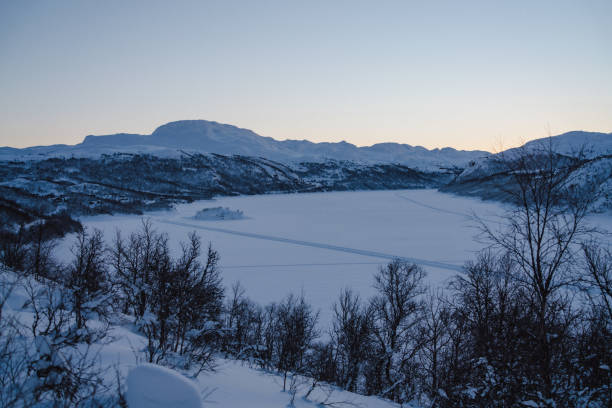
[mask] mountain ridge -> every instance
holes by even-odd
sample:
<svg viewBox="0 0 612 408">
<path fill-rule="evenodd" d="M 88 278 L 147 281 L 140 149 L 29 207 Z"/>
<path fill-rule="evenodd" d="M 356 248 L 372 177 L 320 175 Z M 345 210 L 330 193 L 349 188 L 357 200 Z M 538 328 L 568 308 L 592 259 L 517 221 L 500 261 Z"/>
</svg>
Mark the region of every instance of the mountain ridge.
<svg viewBox="0 0 612 408">
<path fill-rule="evenodd" d="M 108 135 L 87 135 L 82 143 L 74 145 L 37 146 L 22 149 L 0 148 L 0 160 L 6 160 L 20 156 L 27 159 L 46 158 L 53 156 L 94 156 L 107 153 L 122 152 L 152 154 L 162 156 L 180 156 L 180 151 L 263 157 L 288 163 L 303 162 L 323 162 L 328 160 L 351 161 L 365 163 L 396 163 L 429 170 L 441 167 L 464 167 L 468 162 L 491 154 L 484 151 L 458 150 L 450 147 L 430 149 L 419 146 L 389 142 L 360 147 L 345 141 L 337 142 L 321 142 L 317 143 L 306 140 L 277 140 L 270 137 L 261 136 L 251 130 L 212 121 L 198 120 L 186 120 L 167 123 L 158 127 L 149 135 L 126 133 L 119 133 Z"/>
<path fill-rule="evenodd" d="M 549 151 L 553 152 L 560 167 L 572 163 L 573 168 L 567 183 L 582 187 L 595 187 L 597 199 L 593 206 L 596 211 L 606 211 L 612 209 L 612 133 L 608 133 L 577 131 L 572 131 L 557 136 L 532 140 L 519 147 L 506 150 L 470 163 L 448 184 L 440 188 L 440 191 L 501 201 L 507 201 L 511 199 L 507 193 L 508 187 L 514 182 L 511 176 L 511 168 L 505 164 L 524 154 L 543 155 L 547 157 Z"/>
<path fill-rule="evenodd" d="M 198 153 L 203 154 L 211 153 L 229 156 L 235 155 L 265 158 L 289 164 L 304 162 L 319 163 L 327 161 L 346 161 L 365 164 L 390 163 L 399 164 L 426 171 L 436 171 L 450 168 L 465 169 L 476 163 L 486 163 L 494 154 L 480 150 L 459 150 L 449 147 L 430 149 L 420 146 L 390 142 L 377 143 L 370 146 L 357 146 L 348 142 L 313 142 L 306 140 L 280 140 L 260 135 L 249 129 L 207 120 L 181 120 L 167 123 L 158 127 L 149 135 L 130 133 L 118 133 L 107 135 L 87 135 L 80 144 L 70 145 L 35 146 L 21 149 L 8 147 L 0 147 L 0 160 L 37 160 L 55 157 L 98 157 L 105 154 L 123 153 L 148 154 L 160 157 L 178 158 L 186 154 Z M 559 152 L 570 155 L 586 146 L 586 154 L 590 157 L 612 153 L 612 133 L 570 131 L 560 135 L 532 140 L 524 144 L 524 148 L 541 147 L 551 140 Z M 518 148 L 505 150 L 509 152 Z"/>
</svg>

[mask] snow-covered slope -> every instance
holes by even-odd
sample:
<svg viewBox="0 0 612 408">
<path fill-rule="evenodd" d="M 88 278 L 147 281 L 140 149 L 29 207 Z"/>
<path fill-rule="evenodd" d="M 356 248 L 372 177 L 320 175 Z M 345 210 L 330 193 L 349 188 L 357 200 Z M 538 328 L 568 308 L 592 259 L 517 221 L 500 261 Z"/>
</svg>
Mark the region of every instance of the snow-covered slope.
<svg viewBox="0 0 612 408">
<path fill-rule="evenodd" d="M 509 149 L 497 154 L 482 158 L 476 161 L 466 168 L 459 178 L 466 177 L 477 171 L 487 172 L 491 172 L 499 162 L 496 158 L 503 157 L 512 158 L 515 154 L 519 154 L 523 151 L 530 152 L 535 152 L 539 151 L 544 152 L 551 150 L 559 154 L 570 157 L 586 159 L 592 159 L 604 157 L 612 154 L 612 133 L 589 132 L 579 131 L 572 131 L 556 136 L 533 140 L 517 148 Z"/>
<path fill-rule="evenodd" d="M 72 216 L 117 213 L 129 213 L 167 208 L 176 203 L 211 198 L 216 195 L 257 194 L 276 192 L 292 192 L 434 188 L 448 182 L 453 175 L 449 172 L 423 172 L 398 164 L 365 164 L 331 161 L 320 163 L 303 163 L 291 166 L 261 158 L 208 154 L 186 155 L 180 158 L 168 158 L 146 155 L 115 154 L 96 158 L 64 158 L 58 157 L 41 160 L 0 161 L 0 221 L 0 228 L 17 228 L 20 223 L 29 223 L 41 217 L 68 215 Z"/>
<path fill-rule="evenodd" d="M 449 148 L 428 150 L 423 147 L 392 143 L 383 143 L 365 147 L 359 147 L 343 141 L 338 143 L 315 143 L 305 140 L 289 140 L 279 141 L 269 137 L 262 137 L 249 130 L 205 120 L 186 120 L 169 123 L 159 127 L 150 135 L 127 134 L 123 133 L 100 136 L 87 136 L 82 143 L 73 146 L 65 145 L 41 146 L 19 149 L 5 147 L 0 149 L 0 160 L 24 160 L 63 156 L 91 157 L 106 153 L 122 152 L 133 153 L 147 153 L 165 157 L 179 156 L 185 152 L 211 153 L 262 157 L 287 163 L 303 161 L 310 162 L 320 162 L 328 160 L 345 160 L 368 163 L 399 163 L 415 168 L 431 170 L 441 167 L 463 167 L 471 161 L 487 156 L 489 153 L 481 151 L 462 151 Z"/>
<path fill-rule="evenodd" d="M 190 408 L 214 406 L 220 408 L 285 408 L 291 405 L 292 395 L 290 390 L 283 391 L 283 377 L 277 373 L 249 367 L 247 362 L 220 358 L 216 358 L 215 371 L 201 373 L 195 378 L 188 378 L 173 370 L 152 364 L 143 364 L 141 351 L 147 347 L 147 339 L 138 333 L 128 317 L 115 317 L 109 328 L 109 336 L 91 344 L 90 355 L 85 361 L 93 365 L 110 388 L 100 387 L 97 401 L 110 404 L 101 406 L 118 406 L 114 386 L 118 380 L 122 384 L 121 389 L 125 394 L 129 408 Z M 0 315 L 5 322 L 14 319 L 24 332 L 15 341 L 31 346 L 37 345 L 36 349 L 28 350 L 33 362 L 42 365 L 48 349 L 46 336 L 38 334 L 37 341 L 33 341 L 30 330 L 35 313 L 30 301 L 30 291 L 40 292 L 46 290 L 45 281 L 17 275 L 0 267 Z M 294 385 L 295 399 L 293 406 L 297 408 L 338 407 L 357 407 L 390 408 L 399 407 L 395 403 L 372 396 L 365 396 L 342 390 L 334 386 L 320 383 L 308 394 L 313 382 L 309 377 L 299 377 Z M 46 399 L 33 406 L 39 407 L 62 406 L 97 406 L 64 401 L 50 401 Z M 22 371 L 17 373 L 18 385 L 29 391 L 38 384 L 36 378 L 25 378 Z M 105 326 L 93 317 L 87 323 L 89 328 Z M 3 381 L 1 391 L 19 387 Z M 29 401 L 26 396 L 19 396 L 16 404 L 8 406 L 18 406 L 21 401 Z M 0 405 L 8 399 L 1 393 Z M 69 351 L 64 350 L 60 356 L 68 355 Z"/>
<path fill-rule="evenodd" d="M 582 155 L 587 158 L 593 158 L 612 154 L 612 133 L 589 132 L 583 131 L 573 131 L 549 138 L 543 138 L 534 140 L 526 143 L 524 147 L 528 149 L 544 149 L 551 146 L 554 151 L 558 153 L 570 156 Z"/>
<path fill-rule="evenodd" d="M 550 149 L 555 152 L 570 157 L 580 157 L 586 159 L 590 159 L 601 158 L 612 154 L 612 133 L 589 132 L 579 131 L 572 131 L 556 136 L 537 139 L 526 143 L 521 147 L 509 149 L 495 155 L 487 156 L 473 162 L 458 176 L 457 181 L 463 181 L 480 177 L 485 177 L 501 170 L 500 157 L 506 157 L 510 158 L 522 151 L 546 151 Z"/>
<path fill-rule="evenodd" d="M 612 133 L 574 131 L 557 136 L 539 139 L 531 141 L 518 148 L 509 149 L 498 154 L 480 159 L 471 163 L 448 185 L 443 188 L 444 191 L 484 198 L 499 199 L 503 200 L 505 196 L 501 189 L 508 181 L 508 166 L 504 163 L 523 153 L 545 154 L 550 150 L 558 154 L 560 164 L 567 164 L 572 163 L 575 168 L 568 181 L 571 184 L 596 187 L 599 198 L 596 203 L 596 209 L 605 210 L 612 208 L 612 144 Z"/>
</svg>

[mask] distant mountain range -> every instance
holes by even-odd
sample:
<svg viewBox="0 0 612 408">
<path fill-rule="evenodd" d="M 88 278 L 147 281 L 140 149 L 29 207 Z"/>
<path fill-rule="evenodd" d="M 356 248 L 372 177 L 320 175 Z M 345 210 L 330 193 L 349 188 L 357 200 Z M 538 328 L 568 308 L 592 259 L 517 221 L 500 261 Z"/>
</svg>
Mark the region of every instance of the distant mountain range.
<svg viewBox="0 0 612 408">
<path fill-rule="evenodd" d="M 74 145 L 54 145 L 23 148 L 0 147 L 0 160 L 37 160 L 55 157 L 85 157 L 94 158 L 104 154 L 124 153 L 149 154 L 159 157 L 173 158 L 196 153 L 211 153 L 229 156 L 237 155 L 263 158 L 290 164 L 303 162 L 348 161 L 364 164 L 399 164 L 413 168 L 430 171 L 452 168 L 464 168 L 475 162 L 485 163 L 492 153 L 477 150 L 467 151 L 448 147 L 430 150 L 423 147 L 394 143 L 381 143 L 370 146 L 360 147 L 344 141 L 335 143 L 326 142 L 316 143 L 305 140 L 279 140 L 259 135 L 250 130 L 206 120 L 182 120 L 168 123 L 159 127 L 150 135 L 121 133 L 97 136 L 92 135 L 86 136 L 82 143 Z M 590 158 L 612 153 L 612 133 L 573 131 L 561 135 L 534 140 L 524 144 L 525 148 L 541 147 L 552 142 L 554 151 L 571 156 L 581 149 Z"/>
<path fill-rule="evenodd" d="M 429 150 L 423 147 L 394 143 L 381 143 L 361 148 L 345 141 L 334 143 L 315 143 L 305 140 L 277 140 L 259 135 L 250 130 L 206 120 L 182 120 L 168 123 L 159 127 L 150 135 L 122 133 L 98 136 L 88 135 L 81 144 L 41 146 L 19 149 L 7 147 L 0 148 L 0 160 L 38 160 L 53 157 L 95 157 L 105 154 L 121 153 L 146 154 L 169 158 L 196 153 L 214 153 L 228 156 L 237 155 L 263 158 L 290 164 L 303 162 L 348 161 L 365 164 L 393 163 L 427 171 L 451 168 L 465 168 L 470 163 L 485 161 L 492 153 L 476 150 L 472 151 L 458 150 L 450 147 Z M 574 131 L 557 136 L 530 141 L 524 145 L 529 149 L 553 141 L 555 150 L 563 154 L 570 154 L 586 147 L 586 155 L 592 157 L 612 153 L 612 133 Z"/>
<path fill-rule="evenodd" d="M 483 151 L 466 151 L 447 148 L 429 150 L 423 147 L 394 143 L 382 143 L 360 148 L 348 142 L 328 143 L 315 143 L 305 140 L 287 140 L 281 141 L 259 135 L 250 130 L 211 121 L 199 120 L 185 120 L 173 122 L 160 126 L 150 135 L 131 134 L 123 133 L 100 136 L 87 136 L 82 143 L 75 145 L 38 146 L 22 149 L 0 148 L 0 160 L 32 160 L 54 157 L 91 157 L 118 152 L 150 154 L 160 157 L 178 157 L 187 153 L 213 153 L 231 156 L 236 155 L 255 157 L 261 157 L 286 163 L 309 162 L 324 162 L 328 160 L 349 161 L 366 164 L 385 163 L 399 164 L 423 170 L 433 170 L 446 167 L 464 167 L 470 162 L 487 156 L 491 153 Z"/>
</svg>

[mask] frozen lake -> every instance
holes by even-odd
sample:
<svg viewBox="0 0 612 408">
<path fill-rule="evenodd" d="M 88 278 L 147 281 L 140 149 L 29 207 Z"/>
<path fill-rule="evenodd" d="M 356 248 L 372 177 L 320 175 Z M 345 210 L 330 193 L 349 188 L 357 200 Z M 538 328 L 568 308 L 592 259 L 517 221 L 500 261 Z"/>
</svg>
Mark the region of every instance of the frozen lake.
<svg viewBox="0 0 612 408">
<path fill-rule="evenodd" d="M 331 314 L 331 307 L 343 287 L 351 287 L 365 299 L 373 294 L 373 274 L 393 257 L 405 257 L 420 263 L 428 273 L 428 282 L 432 285 L 440 285 L 459 272 L 462 265 L 485 246 L 477 238 L 478 230 L 471 216 L 472 212 L 495 223 L 503 209 L 501 204 L 444 194 L 434 190 L 395 190 L 226 197 L 180 205 L 175 210 L 148 214 L 157 230 L 167 232 L 175 248 L 192 231 L 197 231 L 204 243 L 210 242 L 219 253 L 223 279 L 228 287 L 238 280 L 244 286 L 249 297 L 262 304 L 280 300 L 288 294 L 304 292 L 307 298 L 321 313 L 322 328 L 326 326 Z M 97 216 L 82 218 L 83 226 L 102 229 L 111 241 L 117 228 L 125 235 L 141 226 L 141 216 Z M 207 207 L 225 207 L 243 212 L 245 218 L 237 220 L 196 220 L 193 215 Z M 611 216 L 600 216 L 600 224 L 610 227 Z"/>
</svg>

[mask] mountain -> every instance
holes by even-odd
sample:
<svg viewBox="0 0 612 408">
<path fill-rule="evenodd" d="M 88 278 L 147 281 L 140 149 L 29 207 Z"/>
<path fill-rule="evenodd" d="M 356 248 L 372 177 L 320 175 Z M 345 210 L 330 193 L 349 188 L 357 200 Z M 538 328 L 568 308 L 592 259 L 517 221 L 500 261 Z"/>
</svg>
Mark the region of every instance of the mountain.
<svg viewBox="0 0 612 408">
<path fill-rule="evenodd" d="M 557 153 L 573 157 L 582 156 L 586 158 L 593 158 L 612 154 L 612 133 L 591 132 L 583 131 L 572 131 L 557 136 L 542 138 L 530 141 L 524 144 L 521 148 L 531 150 L 538 149 L 540 150 L 550 148 Z M 516 149 L 509 149 L 507 152 L 518 150 Z"/>
<path fill-rule="evenodd" d="M 364 147 L 359 147 L 344 141 L 336 143 L 315 143 L 305 140 L 287 140 L 281 141 L 259 135 L 250 130 L 211 121 L 199 120 L 185 120 L 168 123 L 159 127 L 150 135 L 129 134 L 125 133 L 99 136 L 88 135 L 82 143 L 73 146 L 67 145 L 40 146 L 22 149 L 0 148 L 0 160 L 33 160 L 59 156 L 68 157 L 90 157 L 119 152 L 149 154 L 165 157 L 179 157 L 186 153 L 213 153 L 225 155 L 239 155 L 255 157 L 261 157 L 286 163 L 307 162 L 324 162 L 328 160 L 351 161 L 362 163 L 394 163 L 424 170 L 436 170 L 447 167 L 465 167 L 469 162 L 488 156 L 489 152 L 479 151 L 464 151 L 448 148 L 429 150 L 423 147 L 394 143 L 382 143 Z"/>
<path fill-rule="evenodd" d="M 536 154 L 540 152 L 546 153 L 550 148 L 557 156 L 558 166 L 569 166 L 573 169 L 568 182 L 579 186 L 593 186 L 597 191 L 599 199 L 596 203 L 596 209 L 603 211 L 612 209 L 612 133 L 587 132 L 583 131 L 573 131 L 560 135 L 531 141 L 518 148 L 509 149 L 497 154 L 482 158 L 471 163 L 448 184 L 441 188 L 442 191 L 494 200 L 507 201 L 508 197 L 506 192 L 513 180 L 508 166 L 503 163 L 522 153 Z"/>
<path fill-rule="evenodd" d="M 612 155 L 612 133 L 591 132 L 579 131 L 572 131 L 560 135 L 532 140 L 519 147 L 508 149 L 496 154 L 482 157 L 468 164 L 459 175 L 457 180 L 465 180 L 482 177 L 486 177 L 496 172 L 500 171 L 500 159 L 504 157 L 509 158 L 524 151 L 546 151 L 549 149 L 559 154 L 569 157 L 579 157 L 583 159 L 592 159 Z"/>
<path fill-rule="evenodd" d="M 507 200 L 503 193 L 511 179 L 495 156 L 482 152 L 464 152 L 448 148 L 433 150 L 391 143 L 385 143 L 367 147 L 358 147 L 348 143 L 316 143 L 292 140 L 280 141 L 258 135 L 251 131 L 207 121 L 180 121 L 161 126 L 150 135 L 124 134 L 86 137 L 83 143 L 74 146 L 60 145 L 32 147 L 24 149 L 0 148 L 0 230 L 43 219 L 55 226 L 59 235 L 76 227 L 69 217 L 92 214 L 136 213 L 171 207 L 175 203 L 210 198 L 217 195 L 254 194 L 287 192 L 430 188 L 438 188 L 442 191 L 488 199 Z M 538 149 L 550 146 L 569 160 L 579 163 L 572 178 L 577 184 L 597 186 L 601 194 L 601 210 L 612 208 L 612 133 L 571 132 L 555 137 L 533 141 L 523 145 L 522 149 Z M 575 157 L 578 150 L 583 150 L 582 158 Z M 502 152 L 509 155 L 517 149 Z"/>
<path fill-rule="evenodd" d="M 30 225 L 37 220 L 43 220 L 53 227 L 54 234 L 58 235 L 75 230 L 77 223 L 69 217 L 100 214 L 135 213 L 171 208 L 173 204 L 222 196 L 260 194 L 279 192 L 287 193 L 356 190 L 436 188 L 447 183 L 454 174 L 450 172 L 425 172 L 397 164 L 361 164 L 344 161 L 309 162 L 291 166 L 261 158 L 198 153 L 175 158 L 135 154 L 116 153 L 99 157 L 54 157 L 36 160 L 0 162 L 0 237 L 6 230 L 16 231 L 20 225 Z"/>
</svg>

